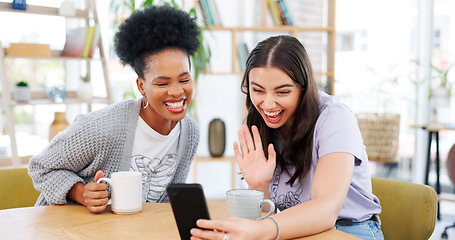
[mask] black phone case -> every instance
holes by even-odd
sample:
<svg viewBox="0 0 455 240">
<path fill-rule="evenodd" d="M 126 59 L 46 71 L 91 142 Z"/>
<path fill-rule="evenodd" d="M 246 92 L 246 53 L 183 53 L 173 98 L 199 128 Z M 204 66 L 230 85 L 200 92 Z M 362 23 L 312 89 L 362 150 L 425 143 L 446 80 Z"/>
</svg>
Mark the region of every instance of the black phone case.
<svg viewBox="0 0 455 240">
<path fill-rule="evenodd" d="M 181 239 L 184 240 L 190 239 L 191 236 L 190 231 L 193 228 L 197 228 L 196 221 L 199 219 L 210 219 L 210 217 L 203 190 L 201 184 L 170 184 L 167 188 L 167 193 L 169 197 L 173 212 L 175 220 L 176 221 L 180 236 Z"/>
</svg>

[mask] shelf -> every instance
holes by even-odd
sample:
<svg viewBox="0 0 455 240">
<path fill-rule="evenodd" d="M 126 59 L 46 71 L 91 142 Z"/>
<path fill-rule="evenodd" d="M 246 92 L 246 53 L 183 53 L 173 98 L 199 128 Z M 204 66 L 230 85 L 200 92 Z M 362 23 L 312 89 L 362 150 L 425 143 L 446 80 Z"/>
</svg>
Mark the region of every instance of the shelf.
<svg viewBox="0 0 455 240">
<path fill-rule="evenodd" d="M 61 104 L 74 104 L 89 103 L 87 104 L 96 103 L 102 103 L 109 104 L 112 102 L 111 101 L 105 98 L 95 97 L 90 101 L 89 102 L 82 100 L 77 97 L 77 95 L 76 91 L 67 91 L 67 96 L 63 102 L 52 102 L 48 96 L 47 92 L 43 91 L 34 91 L 36 92 L 32 92 L 32 94 L 30 102 L 16 102 L 15 100 L 11 100 L 10 103 L 11 106 L 15 106 L 22 105 L 22 106 L 29 105 L 38 105 Z M 2 104 L 2 95 L 0 92 L 0 104 Z"/>
<path fill-rule="evenodd" d="M 94 98 L 89 102 L 76 98 L 67 98 L 62 102 L 54 102 L 49 99 L 33 99 L 29 102 L 25 103 L 19 102 L 12 100 L 10 104 L 13 106 L 24 105 L 40 105 L 59 104 L 74 104 L 89 103 L 87 104 L 96 103 L 103 103 L 107 104 L 112 103 L 108 100 L 103 98 Z"/>
<path fill-rule="evenodd" d="M 97 58 L 93 58 L 73 57 L 69 57 L 61 56 L 62 51 L 58 50 L 51 50 L 51 55 L 50 57 L 30 56 L 24 56 L 6 55 L 3 57 L 6 59 L 27 59 L 46 60 L 82 60 L 89 61 L 96 60 L 100 61 L 101 59 Z M 5 55 L 7 53 L 7 48 L 4 48 Z"/>
<path fill-rule="evenodd" d="M 3 12 L 21 13 L 34 14 L 52 16 L 56 16 L 68 18 L 75 18 L 86 19 L 90 16 L 89 15 L 87 10 L 83 10 L 77 9 L 76 12 L 75 16 L 70 16 L 60 15 L 59 12 L 59 8 L 47 7 L 31 5 L 28 4 L 26 10 L 20 10 L 14 9 L 11 7 L 11 3 L 8 3 L 0 2 L 0 10 Z"/>
<path fill-rule="evenodd" d="M 245 73 L 243 72 L 237 72 L 239 71 L 231 72 L 211 72 L 203 71 L 199 73 L 201 74 L 210 75 L 239 75 L 241 76 Z M 325 76 L 334 77 L 334 72 L 332 71 L 328 72 L 314 72 L 312 73 L 316 76 Z"/>
<path fill-rule="evenodd" d="M 250 33 L 260 33 L 259 36 L 278 34 L 287 34 L 303 40 L 308 40 L 307 44 L 313 44 L 316 38 L 320 38 L 321 44 L 315 44 L 316 49 L 313 53 L 321 55 L 315 58 L 318 64 L 317 72 L 313 72 L 314 76 L 320 77 L 319 81 L 324 85 L 329 86 L 324 90 L 328 90 L 332 96 L 334 93 L 334 69 L 335 47 L 336 30 L 335 29 L 335 0 L 328 0 L 327 3 L 320 4 L 320 2 L 300 4 L 310 11 L 313 7 L 317 7 L 317 11 L 303 20 L 298 21 L 294 21 L 294 25 L 270 25 L 269 17 L 272 17 L 268 0 L 260 0 L 255 2 L 255 13 L 260 14 L 260 23 L 256 21 L 258 16 L 255 16 L 254 21 L 258 23 L 252 26 L 249 20 L 249 26 L 243 26 L 237 22 L 229 26 L 217 25 L 210 25 L 202 28 L 203 31 L 226 34 L 230 34 L 232 54 L 231 55 L 231 71 L 215 72 L 205 71 L 200 74 L 224 76 L 222 75 L 244 75 L 240 70 L 239 61 L 245 62 L 245 55 L 250 54 L 243 51 L 238 51 L 239 44 L 249 43 L 257 41 Z M 194 0 L 194 5 L 199 7 L 204 16 L 204 8 L 207 13 L 207 7 L 200 7 L 201 1 Z M 313 14 L 318 16 L 312 19 Z M 256 12 L 260 7 L 260 13 Z M 211 14 L 206 14 L 206 16 L 211 16 Z M 301 39 L 307 37 L 308 35 L 308 39 Z M 238 58 L 241 53 L 241 59 Z M 212 11 L 209 8 L 208 12 Z"/>
<path fill-rule="evenodd" d="M 306 27 L 284 26 L 279 26 L 265 27 L 261 26 L 245 27 L 238 26 L 240 27 L 234 27 L 214 26 L 209 26 L 202 29 L 207 30 L 228 31 L 265 31 L 263 32 L 270 31 L 298 31 L 296 32 L 305 31 L 320 31 L 333 32 L 335 31 L 334 27 Z"/>
<path fill-rule="evenodd" d="M 0 168 L 12 168 L 12 164 L 13 162 L 12 158 L 4 157 L 0 157 Z M 22 167 L 27 167 L 29 161 L 32 156 L 20 156 L 20 163 Z"/>
<path fill-rule="evenodd" d="M 0 47 L 0 80 L 2 91 L 0 95 L 0 103 L 3 111 L 5 111 L 6 119 L 5 123 L 10 141 L 11 158 L 4 160 L 0 159 L 6 164 L 10 164 L 16 167 L 28 160 L 18 155 L 18 143 L 25 144 L 17 139 L 13 112 L 15 106 L 30 106 L 60 104 L 68 105 L 73 104 L 87 105 L 87 111 L 91 113 L 92 103 L 111 104 L 112 100 L 107 65 L 105 58 L 101 35 L 96 50 L 100 54 L 98 58 L 68 57 L 61 56 L 63 51 L 57 50 L 51 50 L 50 55 L 48 50 L 35 52 L 27 50 L 21 52 L 16 51 L 15 55 L 6 55 L 7 49 Z M 13 97 L 12 90 L 14 80 L 8 79 L 6 72 L 11 69 L 6 69 L 5 59 L 47 60 L 78 61 L 85 61 L 85 71 L 80 73 L 91 77 L 91 66 L 90 61 L 96 60 L 101 62 L 100 66 L 102 70 L 106 92 L 106 98 L 95 97 L 88 101 L 78 98 L 76 91 L 66 91 L 66 97 L 61 103 L 53 102 L 49 97 L 46 90 L 32 91 L 30 101 L 24 103 L 15 101 Z M 92 21 L 99 24 L 95 0 L 78 0 L 85 3 L 85 9 L 76 9 L 75 16 L 60 15 L 58 7 L 47 7 L 32 5 L 27 5 L 27 10 L 22 10 L 12 9 L 11 3 L 0 2 L 0 12 L 7 12 L 13 15 L 26 14 L 30 14 L 30 16 L 39 15 L 43 15 L 53 17 L 59 17 L 51 19 L 60 22 L 66 21 L 69 18 L 76 18 L 84 20 L 79 23 L 86 26 Z M 18 56 L 23 53 L 27 56 Z M 35 57 L 29 55 L 35 54 Z M 2 45 L 0 40 L 0 46 Z"/>
</svg>

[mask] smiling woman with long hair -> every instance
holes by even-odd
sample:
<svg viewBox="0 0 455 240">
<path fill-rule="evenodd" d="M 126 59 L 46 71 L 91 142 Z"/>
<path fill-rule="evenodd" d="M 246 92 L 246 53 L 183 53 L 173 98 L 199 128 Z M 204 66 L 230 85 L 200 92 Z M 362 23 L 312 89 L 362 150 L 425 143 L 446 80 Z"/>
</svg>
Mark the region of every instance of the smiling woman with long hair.
<svg viewBox="0 0 455 240">
<path fill-rule="evenodd" d="M 366 151 L 355 116 L 345 105 L 337 102 L 335 98 L 317 90 L 317 86 L 312 73 L 311 63 L 305 49 L 298 39 L 290 36 L 275 36 L 258 43 L 248 57 L 242 83 L 242 90 L 246 95 L 247 118 L 246 123 L 238 133 L 240 143 L 234 142 L 234 150 L 242 174 L 251 189 L 263 191 L 265 196 L 275 202 L 277 214 L 260 221 L 256 221 L 238 218 L 231 218 L 226 221 L 214 220 L 200 220 L 196 223 L 200 228 L 218 230 L 214 231 L 196 229 L 192 229 L 193 239 L 286 239 L 312 235 L 329 229 L 333 227 L 363 239 L 383 239 L 378 215 L 381 210 L 378 198 L 373 195 Z"/>
</svg>

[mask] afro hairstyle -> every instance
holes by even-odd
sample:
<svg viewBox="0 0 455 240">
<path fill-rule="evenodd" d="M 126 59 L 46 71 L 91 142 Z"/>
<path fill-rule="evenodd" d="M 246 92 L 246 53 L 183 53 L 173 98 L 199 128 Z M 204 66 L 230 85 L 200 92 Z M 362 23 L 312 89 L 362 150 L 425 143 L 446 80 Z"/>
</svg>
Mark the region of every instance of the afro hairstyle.
<svg viewBox="0 0 455 240">
<path fill-rule="evenodd" d="M 187 13 L 167 5 L 144 8 L 135 12 L 119 26 L 119 29 L 114 38 L 115 50 L 123 65 L 130 65 L 135 70 L 139 77 L 144 77 L 143 72 L 145 68 L 145 57 L 169 48 L 173 48 L 181 50 L 189 55 L 193 55 L 199 47 L 199 39 L 198 41 L 199 29 L 194 19 Z"/>
</svg>

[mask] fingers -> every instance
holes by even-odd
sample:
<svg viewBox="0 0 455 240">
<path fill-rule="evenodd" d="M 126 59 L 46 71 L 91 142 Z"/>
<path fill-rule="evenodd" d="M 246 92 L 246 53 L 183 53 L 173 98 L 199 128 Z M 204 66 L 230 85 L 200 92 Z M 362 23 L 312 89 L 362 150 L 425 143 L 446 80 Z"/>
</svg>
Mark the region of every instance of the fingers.
<svg viewBox="0 0 455 240">
<path fill-rule="evenodd" d="M 253 139 L 247 125 L 243 124 L 242 127 L 243 133 L 245 137 L 246 145 L 249 151 L 253 151 L 255 150 L 254 145 Z"/>
<path fill-rule="evenodd" d="M 251 128 L 251 132 L 246 124 L 242 124 L 242 130 L 239 130 L 238 133 L 240 148 L 243 154 L 244 155 L 248 154 L 251 151 L 262 149 L 262 143 L 259 132 L 257 127 L 253 125 Z"/>
<path fill-rule="evenodd" d="M 226 223 L 225 221 L 199 219 L 196 223 L 198 227 L 202 228 L 203 229 L 195 228 L 191 229 L 190 233 L 195 237 L 190 239 L 222 239 L 224 235 L 224 232 L 228 232 L 229 231 L 229 227 Z"/>
<path fill-rule="evenodd" d="M 251 128 L 252 129 L 252 133 L 254 141 L 255 149 L 262 152 L 263 149 L 262 144 L 261 138 L 257 127 L 253 125 Z"/>
<path fill-rule="evenodd" d="M 199 219 L 196 223 L 199 228 L 193 228 L 190 232 L 193 237 L 191 238 L 192 240 L 207 239 L 222 239 L 226 235 L 232 239 L 237 239 L 239 232 L 243 226 L 244 226 L 256 221 L 239 218 L 231 217 L 226 220 L 211 220 Z"/>
<path fill-rule="evenodd" d="M 276 150 L 275 152 L 273 144 L 269 144 L 268 147 L 268 163 L 272 169 L 275 169 L 276 167 Z"/>
<path fill-rule="evenodd" d="M 198 227 L 205 229 L 215 229 L 219 231 L 224 231 L 227 230 L 222 228 L 223 224 L 223 222 L 222 221 L 214 220 L 199 219 L 196 223 Z"/>
<path fill-rule="evenodd" d="M 103 205 L 95 206 L 87 206 L 88 210 L 93 213 L 97 213 L 101 212 L 105 210 L 107 206 L 107 204 Z"/>
<path fill-rule="evenodd" d="M 241 151 L 244 156 L 248 154 L 249 152 L 247 147 L 246 142 L 245 136 L 243 130 L 239 130 L 238 133 L 239 142 Z"/>
<path fill-rule="evenodd" d="M 85 185 L 85 191 L 103 191 L 107 189 L 107 185 L 105 183 L 89 182 L 89 183 Z"/>
<path fill-rule="evenodd" d="M 194 228 L 190 230 L 191 236 L 192 234 L 191 240 L 214 239 L 223 239 L 224 233 L 211 230 L 203 230 L 198 228 Z"/>
<path fill-rule="evenodd" d="M 84 190 L 83 197 L 84 198 L 86 203 L 88 202 L 86 201 L 94 201 L 102 198 L 104 201 L 100 203 L 98 204 L 104 204 L 104 202 L 105 201 L 107 204 L 108 196 L 107 185 L 103 183 L 99 183 L 91 182 L 86 185 Z"/>
<path fill-rule="evenodd" d="M 100 178 L 104 177 L 104 174 L 102 170 L 101 170 L 97 171 L 97 172 L 93 181 L 95 182 Z"/>
<path fill-rule="evenodd" d="M 269 144 L 268 147 L 268 157 L 269 159 L 267 160 L 275 160 L 276 162 L 276 150 L 275 152 L 273 144 Z"/>
<path fill-rule="evenodd" d="M 103 198 L 85 198 L 84 196 L 85 202 L 85 206 L 88 208 L 90 212 L 94 212 L 95 213 L 104 211 L 107 206 L 109 200 L 107 197 Z"/>
<path fill-rule="evenodd" d="M 237 142 L 234 142 L 233 146 L 234 150 L 234 153 L 236 158 L 238 162 L 241 162 L 243 159 L 242 155 L 241 155 L 239 147 Z"/>
<path fill-rule="evenodd" d="M 109 200 L 108 197 L 107 185 L 103 183 L 89 182 L 84 188 L 83 198 L 85 203 L 84 205 L 92 212 L 103 212 L 106 207 Z M 97 179 L 96 176 L 95 179 Z"/>
</svg>

